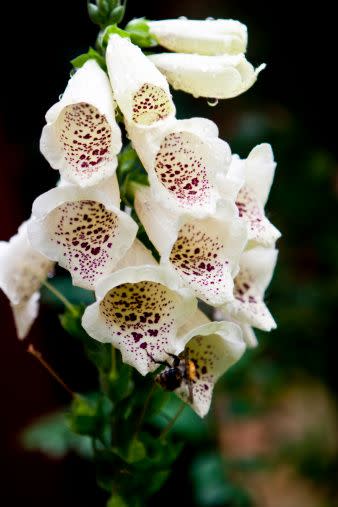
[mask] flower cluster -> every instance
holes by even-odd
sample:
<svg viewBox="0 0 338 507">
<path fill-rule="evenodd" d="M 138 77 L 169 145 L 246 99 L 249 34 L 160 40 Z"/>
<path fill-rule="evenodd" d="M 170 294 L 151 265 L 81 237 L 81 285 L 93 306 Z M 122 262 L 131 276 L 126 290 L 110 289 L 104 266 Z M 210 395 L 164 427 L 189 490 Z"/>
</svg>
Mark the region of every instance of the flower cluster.
<svg viewBox="0 0 338 507">
<path fill-rule="evenodd" d="M 271 279 L 277 256 L 275 244 L 280 234 L 265 216 L 264 208 L 274 176 L 275 164 L 271 147 L 264 143 L 253 149 L 245 161 L 232 154 L 228 143 L 219 138 L 217 125 L 203 117 L 178 120 L 169 85 L 197 96 L 219 99 L 234 97 L 248 89 L 254 82 L 262 66 L 255 70 L 246 60 L 247 31 L 245 26 L 234 20 L 213 20 L 199 21 L 179 19 L 144 23 L 148 32 L 158 44 L 174 52 L 146 56 L 128 35 L 128 31 L 116 30 L 108 34 L 103 69 L 95 58 L 88 58 L 71 78 L 61 98 L 47 113 L 40 144 L 42 153 L 52 168 L 60 172 L 59 184 L 35 200 L 30 219 L 9 242 L 0 244 L 0 284 L 11 302 L 20 337 L 24 337 L 37 313 L 39 287 L 56 262 L 70 273 L 74 285 L 95 291 L 96 302 L 85 309 L 82 326 L 93 339 L 110 344 L 121 351 L 123 361 L 145 375 L 166 363 L 166 369 L 181 375 L 180 382 L 170 387 L 202 417 L 209 411 L 214 383 L 243 354 L 246 345 L 255 345 L 254 327 L 268 331 L 276 325 L 264 302 L 264 292 Z M 120 119 L 147 175 L 148 184 L 142 185 L 134 181 L 132 209 L 121 205 L 118 160 L 123 138 L 116 117 Z M 137 237 L 140 223 L 154 248 L 151 253 Z M 197 306 L 201 301 L 210 318 L 217 316 L 212 322 Z M 133 168 L 127 176 L 133 182 Z"/>
</svg>

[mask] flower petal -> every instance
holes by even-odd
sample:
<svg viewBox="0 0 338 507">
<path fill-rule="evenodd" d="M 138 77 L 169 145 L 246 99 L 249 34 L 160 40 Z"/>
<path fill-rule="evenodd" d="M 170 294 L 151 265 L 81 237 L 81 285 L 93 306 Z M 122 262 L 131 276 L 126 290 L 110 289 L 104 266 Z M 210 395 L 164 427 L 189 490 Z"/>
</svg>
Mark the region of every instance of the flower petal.
<svg viewBox="0 0 338 507">
<path fill-rule="evenodd" d="M 148 57 L 166 77 L 171 85 L 175 88 L 191 94 L 195 97 L 202 97 L 220 99 L 224 99 L 236 97 L 247 90 L 253 85 L 257 78 L 258 73 L 265 67 L 262 65 L 255 70 L 251 64 L 246 60 L 243 54 L 232 56 L 227 55 L 217 56 L 205 56 L 193 54 L 191 55 L 180 53 L 163 53 L 154 55 Z"/>
<path fill-rule="evenodd" d="M 33 212 L 34 218 L 29 228 L 29 235 L 32 245 L 48 257 L 58 262 L 61 266 L 70 271 L 74 285 L 90 289 L 94 288 L 98 279 L 110 273 L 132 244 L 135 238 L 137 230 L 137 224 L 125 213 L 111 203 L 109 196 L 93 188 L 83 189 L 73 186 L 54 188 L 37 198 L 33 205 Z"/>
<path fill-rule="evenodd" d="M 214 216 L 201 219 L 196 219 L 188 215 L 176 215 L 166 210 L 153 200 L 148 188 L 138 189 L 135 198 L 135 209 L 150 239 L 161 255 L 161 263 L 170 265 L 173 270 L 178 274 L 184 285 L 189 287 L 197 297 L 212 305 L 219 305 L 233 299 L 233 274 L 237 272 L 239 258 L 244 248 L 247 239 L 246 228 L 243 222 L 237 217 L 235 209 L 231 204 L 226 202 L 220 203 Z"/>
<path fill-rule="evenodd" d="M 244 168 L 246 185 L 252 190 L 262 206 L 265 206 L 273 180 L 276 166 L 271 145 L 263 143 L 253 148 L 245 162 Z"/>
<path fill-rule="evenodd" d="M 126 268 L 112 274 L 99 282 L 96 289 L 97 302 L 87 308 L 84 314 L 82 324 L 87 333 L 98 341 L 111 343 L 121 351 L 123 361 L 131 365 L 144 375 L 158 367 L 157 361 L 165 360 L 168 352 L 176 354 L 178 350 L 177 329 L 196 309 L 196 301 L 187 290 L 177 288 L 177 283 L 163 267 L 146 265 Z"/>
<path fill-rule="evenodd" d="M 26 302 L 20 303 L 16 305 L 11 305 L 13 313 L 18 338 L 22 340 L 26 337 L 30 330 L 33 323 L 38 316 L 39 306 L 40 292 L 35 292 Z"/>
<path fill-rule="evenodd" d="M 88 60 L 75 74 L 70 80 L 60 101 L 53 106 L 46 114 L 47 125 L 43 128 L 40 144 L 41 151 L 52 167 L 59 170 L 63 178 L 82 187 L 89 186 L 109 177 L 115 172 L 117 165 L 117 155 L 121 148 L 121 133 L 115 119 L 115 106 L 108 78 L 104 72 L 94 60 Z"/>
<path fill-rule="evenodd" d="M 108 71 L 115 99 L 127 122 L 143 127 L 147 127 L 158 123 L 159 121 L 171 118 L 175 115 L 175 107 L 172 100 L 167 81 L 156 68 L 147 58 L 138 47 L 132 44 L 130 40 L 114 34 L 110 36 L 106 54 L 106 59 Z"/>
<path fill-rule="evenodd" d="M 202 20 L 181 19 L 173 19 L 148 22 L 150 32 L 156 39 L 160 45 L 172 51 L 184 53 L 195 53 L 203 55 L 234 54 L 245 52 L 247 43 L 247 30 L 246 26 L 237 21 L 228 19 Z"/>
<path fill-rule="evenodd" d="M 187 357 L 194 365 L 194 376 L 191 387 L 192 387 L 193 400 L 191 404 L 189 400 L 189 388 L 188 383 L 183 383 L 175 392 L 183 401 L 190 404 L 193 409 L 199 416 L 204 417 L 208 412 L 211 404 L 213 388 L 218 379 L 224 374 L 227 369 L 240 359 L 245 350 L 245 346 L 239 326 L 231 322 L 222 321 L 224 322 L 210 322 L 196 327 L 182 337 L 182 344 L 185 348 L 180 357 Z"/>
<path fill-rule="evenodd" d="M 256 197 L 253 191 L 249 187 L 245 185 L 240 190 L 237 196 L 236 203 L 239 213 L 239 215 L 248 226 L 248 240 L 255 244 L 260 244 L 266 247 L 269 247 L 274 245 L 276 241 L 281 235 L 277 228 L 266 218 L 263 207 Z"/>
<path fill-rule="evenodd" d="M 277 259 L 278 250 L 272 249 L 268 249 L 259 246 L 243 252 L 240 262 L 240 270 L 235 280 L 234 296 L 235 300 L 225 305 L 225 313 L 236 321 L 267 331 L 276 328 L 276 324 L 264 302 L 264 293 L 271 280 Z"/>
<path fill-rule="evenodd" d="M 32 247 L 28 239 L 27 233 L 27 229 L 31 223 L 31 219 L 22 224 L 18 229 L 18 233 L 11 238 L 9 242 L 0 242 L 0 287 L 13 305 L 24 304 L 28 302 L 34 293 L 38 291 L 41 285 L 48 275 L 53 269 L 54 263 Z"/>
<path fill-rule="evenodd" d="M 219 171 L 226 172 L 231 160 L 231 153 L 228 144 L 218 138 L 218 130 L 214 123 L 202 118 L 191 118 L 193 119 L 174 121 L 164 128 L 155 128 L 142 133 L 139 128 L 128 128 L 129 135 L 138 154 L 148 174 L 154 198 L 169 208 L 175 208 L 187 211 L 196 216 L 201 216 L 214 212 L 218 198 L 216 176 Z"/>
</svg>

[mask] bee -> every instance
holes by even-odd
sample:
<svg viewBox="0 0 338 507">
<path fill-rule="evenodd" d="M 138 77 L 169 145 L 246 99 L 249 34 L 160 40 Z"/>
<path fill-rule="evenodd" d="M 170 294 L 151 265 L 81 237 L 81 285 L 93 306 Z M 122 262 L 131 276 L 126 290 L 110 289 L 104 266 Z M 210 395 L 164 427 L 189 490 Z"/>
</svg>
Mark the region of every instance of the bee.
<svg viewBox="0 0 338 507">
<path fill-rule="evenodd" d="M 197 378 L 197 370 L 195 361 L 189 358 L 189 353 L 187 349 L 185 352 L 179 356 L 173 354 L 167 353 L 173 360 L 171 365 L 168 361 L 157 361 L 148 353 L 149 356 L 154 362 L 165 366 L 165 369 L 160 373 L 156 375 L 155 380 L 162 388 L 168 391 L 173 391 L 179 388 L 184 382 L 187 385 L 189 393 L 188 402 L 193 404 L 193 382 L 195 382 Z"/>
</svg>

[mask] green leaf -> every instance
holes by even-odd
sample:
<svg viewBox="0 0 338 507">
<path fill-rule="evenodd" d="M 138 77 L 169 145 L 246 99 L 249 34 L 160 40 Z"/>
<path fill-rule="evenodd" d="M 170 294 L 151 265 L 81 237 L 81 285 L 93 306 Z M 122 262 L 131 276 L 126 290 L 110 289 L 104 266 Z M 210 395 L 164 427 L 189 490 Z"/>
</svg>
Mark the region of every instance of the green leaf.
<svg viewBox="0 0 338 507">
<path fill-rule="evenodd" d="M 140 440 L 134 439 L 129 444 L 127 453 L 126 458 L 127 463 L 134 463 L 140 461 L 146 457 L 146 450 L 144 445 Z"/>
<path fill-rule="evenodd" d="M 148 24 L 148 20 L 144 18 L 140 18 L 134 19 L 128 23 L 126 27 L 125 26 L 125 31 L 129 33 L 132 42 L 142 48 L 147 48 L 157 46 L 157 42 L 155 38 L 151 35 Z"/>
<path fill-rule="evenodd" d="M 78 395 L 74 400 L 71 407 L 71 411 L 69 415 L 69 423 L 71 431 L 81 435 L 91 435 L 95 436 L 97 433 L 97 405 L 94 401 L 84 397 Z"/>
<path fill-rule="evenodd" d="M 91 441 L 89 437 L 77 435 L 71 432 L 67 423 L 67 417 L 63 411 L 49 414 L 40 418 L 27 428 L 24 431 L 21 436 L 21 442 L 25 449 L 31 451 L 38 451 L 43 453 L 52 458 L 63 458 L 69 451 L 73 451 L 82 456 L 88 458 L 92 456 Z"/>
<path fill-rule="evenodd" d="M 108 501 L 106 505 L 106 507 L 128 507 L 128 506 L 123 499 L 119 496 L 114 494 Z"/>
<path fill-rule="evenodd" d="M 94 49 L 91 47 L 89 47 L 88 52 L 82 54 L 71 60 L 71 65 L 72 63 L 73 67 L 77 69 L 82 67 L 88 60 L 94 59 L 100 66 L 104 71 L 106 71 L 106 67 L 105 58 L 101 55 Z"/>
</svg>

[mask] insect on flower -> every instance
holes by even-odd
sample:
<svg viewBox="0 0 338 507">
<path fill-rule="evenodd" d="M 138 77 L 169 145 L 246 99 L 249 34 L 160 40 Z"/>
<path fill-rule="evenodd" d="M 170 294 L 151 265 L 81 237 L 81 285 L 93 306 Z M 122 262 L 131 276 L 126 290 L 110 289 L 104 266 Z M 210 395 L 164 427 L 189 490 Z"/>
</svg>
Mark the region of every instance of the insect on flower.
<svg viewBox="0 0 338 507">
<path fill-rule="evenodd" d="M 155 381 L 165 390 L 170 391 L 174 391 L 182 386 L 183 382 L 187 385 L 189 393 L 188 402 L 193 404 L 193 382 L 196 381 L 197 373 L 195 361 L 189 358 L 189 353 L 187 349 L 178 356 L 173 354 L 168 353 L 168 356 L 173 358 L 172 365 L 167 361 L 156 361 L 148 352 L 148 356 L 156 363 L 167 367 L 155 377 Z"/>
</svg>

